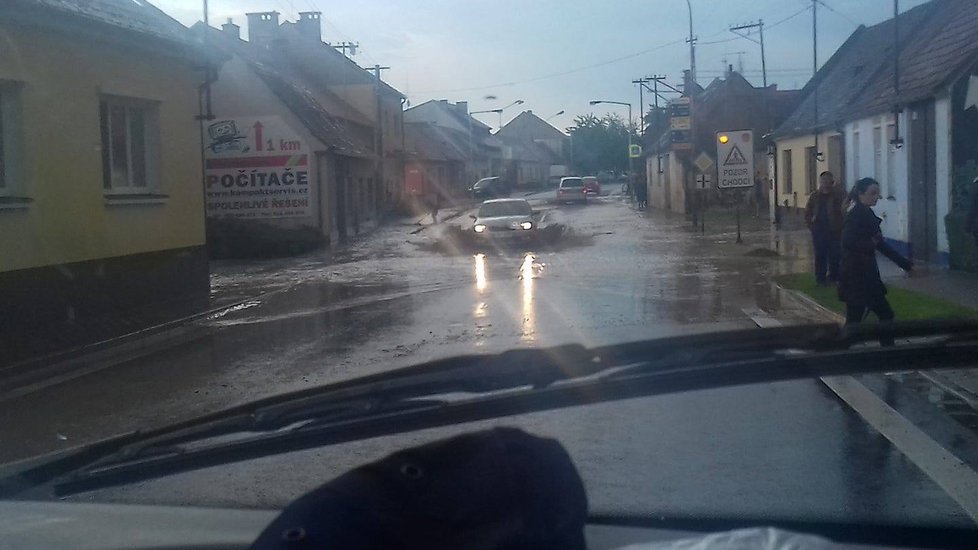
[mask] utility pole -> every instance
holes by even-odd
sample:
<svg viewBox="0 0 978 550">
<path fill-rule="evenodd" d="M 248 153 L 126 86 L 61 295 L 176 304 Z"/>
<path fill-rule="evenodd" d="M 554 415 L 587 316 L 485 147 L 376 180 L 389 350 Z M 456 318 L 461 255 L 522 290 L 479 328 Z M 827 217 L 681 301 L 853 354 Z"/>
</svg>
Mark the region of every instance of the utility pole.
<svg viewBox="0 0 978 550">
<path fill-rule="evenodd" d="M 732 27 L 729 30 L 735 34 L 759 44 L 761 49 L 762 76 L 763 82 L 763 86 L 767 88 L 765 51 L 763 35 L 763 20 L 758 20 L 757 23 L 746 24 L 738 26 Z M 759 42 L 753 39 L 749 36 L 749 32 L 755 28 L 759 29 Z M 738 31 L 745 31 L 743 30 L 749 31 L 747 35 L 739 33 Z"/>
<path fill-rule="evenodd" d="M 900 136 L 900 124 L 899 120 L 902 110 L 898 102 L 900 93 L 899 84 L 899 61 L 900 45 L 898 19 L 899 13 L 899 0 L 893 0 L 893 4 L 894 14 L 893 18 L 894 36 L 893 53 L 894 59 L 894 72 L 893 76 L 894 98 L 893 112 L 894 122 L 894 136 L 889 143 L 896 149 L 900 149 L 904 145 L 904 141 Z"/>
<path fill-rule="evenodd" d="M 644 117 L 645 113 L 644 108 L 644 96 L 643 92 L 646 84 L 652 81 L 650 77 L 644 77 L 632 81 L 633 84 L 638 84 L 639 88 L 640 102 L 640 117 L 638 129 L 641 136 L 644 136 L 645 126 Z"/>
<path fill-rule="evenodd" d="M 654 97 L 654 105 L 658 114 L 659 110 L 659 97 L 664 98 L 659 90 L 660 83 L 669 88 L 669 91 L 682 94 L 682 92 L 664 81 L 667 77 L 664 75 L 655 75 L 644 78 L 641 86 L 652 93 Z M 657 161 L 657 173 L 663 173 L 661 162 L 662 158 L 658 140 L 656 143 Z M 651 82 L 653 85 L 650 89 L 646 83 Z"/>
<path fill-rule="evenodd" d="M 816 160 L 820 160 L 821 155 L 818 145 L 819 132 L 818 125 L 818 84 L 816 81 L 813 90 L 813 111 L 814 131 L 814 147 Z M 813 80 L 818 71 L 817 59 L 817 4 L 818 0 L 812 0 L 812 9 L 813 15 L 812 19 L 813 39 Z"/>
<path fill-rule="evenodd" d="M 690 79 L 692 83 L 696 83 L 695 47 L 696 38 L 693 33 L 693 27 L 692 12 L 690 0 L 686 0 L 689 14 L 689 36 L 686 41 L 690 44 Z"/>
</svg>

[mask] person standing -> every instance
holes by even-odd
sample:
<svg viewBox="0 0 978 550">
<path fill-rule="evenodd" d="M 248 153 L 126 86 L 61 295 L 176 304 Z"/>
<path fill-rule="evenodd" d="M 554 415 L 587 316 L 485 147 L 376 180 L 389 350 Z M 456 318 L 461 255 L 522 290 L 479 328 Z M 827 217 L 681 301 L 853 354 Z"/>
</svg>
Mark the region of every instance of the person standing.
<svg viewBox="0 0 978 550">
<path fill-rule="evenodd" d="M 879 183 L 871 178 L 861 178 L 849 193 L 854 205 L 845 218 L 842 236 L 842 253 L 838 291 L 839 299 L 846 303 L 846 325 L 861 323 L 871 310 L 882 324 L 892 322 L 895 316 L 886 298 L 887 289 L 881 279 L 875 251 L 881 252 L 909 274 L 913 268 L 913 262 L 898 253 L 884 241 L 880 228 L 881 219 L 871 209 L 879 201 Z M 893 345 L 893 337 L 881 338 L 881 345 Z"/>
<path fill-rule="evenodd" d="M 843 211 L 844 193 L 836 187 L 832 173 L 825 171 L 820 174 L 818 188 L 809 196 L 805 210 L 805 221 L 812 234 L 816 281 L 820 286 L 836 282 L 838 278 L 840 251 L 840 244 L 843 226 Z"/>
<path fill-rule="evenodd" d="M 972 182 L 972 194 L 970 206 L 965 221 L 965 230 L 973 235 L 977 247 L 978 245 L 978 176 Z"/>
</svg>

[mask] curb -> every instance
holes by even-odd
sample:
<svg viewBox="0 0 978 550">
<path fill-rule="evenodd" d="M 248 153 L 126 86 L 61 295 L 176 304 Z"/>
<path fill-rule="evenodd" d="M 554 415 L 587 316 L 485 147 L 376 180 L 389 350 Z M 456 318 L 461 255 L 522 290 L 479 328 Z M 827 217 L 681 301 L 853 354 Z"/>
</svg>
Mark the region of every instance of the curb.
<svg viewBox="0 0 978 550">
<path fill-rule="evenodd" d="M 0 402 L 25 395 L 42 388 L 85 375 L 207 336 L 213 330 L 194 323 L 237 308 L 252 301 L 263 299 L 286 290 L 279 289 L 250 297 L 178 319 L 82 346 L 25 360 L 0 367 L 0 377 L 4 390 L 0 395 Z"/>
<path fill-rule="evenodd" d="M 845 323 L 845 317 L 823 306 L 803 292 L 793 289 L 789 289 L 777 284 L 777 289 L 790 299 L 800 303 L 808 309 L 826 319 L 834 322 L 841 323 Z"/>
<path fill-rule="evenodd" d="M 978 394 L 959 384 L 951 378 L 934 371 L 915 371 L 920 375 L 945 391 L 954 395 L 978 411 Z M 845 317 L 826 308 L 802 292 L 777 285 L 778 289 L 791 299 L 795 300 L 819 315 L 825 318 L 841 324 L 845 323 Z"/>
</svg>

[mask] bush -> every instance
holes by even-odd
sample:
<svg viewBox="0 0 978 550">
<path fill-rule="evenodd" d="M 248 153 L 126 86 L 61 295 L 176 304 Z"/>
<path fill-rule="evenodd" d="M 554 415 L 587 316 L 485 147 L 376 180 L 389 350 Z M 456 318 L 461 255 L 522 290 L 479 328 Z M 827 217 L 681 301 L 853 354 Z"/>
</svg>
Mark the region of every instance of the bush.
<svg viewBox="0 0 978 550">
<path fill-rule="evenodd" d="M 284 228 L 253 220 L 213 219 L 207 221 L 207 245 L 209 257 L 213 259 L 243 259 L 283 257 L 297 255 L 320 248 L 327 244 L 327 240 L 316 227 Z"/>
</svg>

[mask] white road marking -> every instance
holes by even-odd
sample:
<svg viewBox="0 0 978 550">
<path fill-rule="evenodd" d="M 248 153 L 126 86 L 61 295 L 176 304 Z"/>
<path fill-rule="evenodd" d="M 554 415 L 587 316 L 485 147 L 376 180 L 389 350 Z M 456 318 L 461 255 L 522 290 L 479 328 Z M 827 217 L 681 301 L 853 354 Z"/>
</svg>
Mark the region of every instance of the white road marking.
<svg viewBox="0 0 978 550">
<path fill-rule="evenodd" d="M 851 376 L 836 377 L 821 377 L 822 381 L 845 402 L 922 470 L 965 510 L 970 517 L 978 524 L 978 474 L 962 461 L 935 441 L 882 400 L 865 386 Z"/>
<path fill-rule="evenodd" d="M 978 473 L 952 453 L 946 449 L 884 401 L 863 384 L 851 376 L 820 377 L 822 382 L 878 432 L 882 435 L 938 485 L 978 524 Z M 759 309 L 743 309 L 745 313 L 761 328 L 780 326 L 781 322 Z"/>
</svg>

